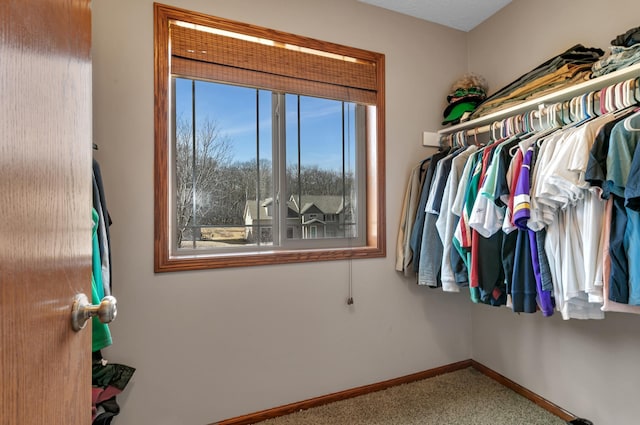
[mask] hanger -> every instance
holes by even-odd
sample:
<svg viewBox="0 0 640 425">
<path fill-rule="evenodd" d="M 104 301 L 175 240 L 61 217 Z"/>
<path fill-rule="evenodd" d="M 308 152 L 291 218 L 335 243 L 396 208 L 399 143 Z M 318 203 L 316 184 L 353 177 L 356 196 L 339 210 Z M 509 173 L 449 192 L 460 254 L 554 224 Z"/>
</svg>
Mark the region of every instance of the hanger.
<svg viewBox="0 0 640 425">
<path fill-rule="evenodd" d="M 593 111 L 593 92 L 589 92 L 583 96 L 583 107 L 584 113 L 587 119 L 591 119 L 595 117 L 595 113 Z"/>
<path fill-rule="evenodd" d="M 614 95 L 616 110 L 624 109 L 625 107 L 625 99 L 623 85 L 624 87 L 624 82 L 619 83 L 615 84 L 615 97 Z"/>
<path fill-rule="evenodd" d="M 473 135 L 474 135 L 475 146 L 479 146 L 480 144 L 477 137 L 478 135 L 478 129 L 476 126 L 473 131 L 474 131 Z"/>
<path fill-rule="evenodd" d="M 587 120 L 588 116 L 586 112 L 586 105 L 583 103 L 586 102 L 583 95 L 575 97 L 570 100 L 570 106 L 571 126 L 577 126 L 581 124 Z"/>
<path fill-rule="evenodd" d="M 514 136 L 520 133 L 520 115 L 516 115 L 511 118 L 511 129 L 510 136 Z"/>
<path fill-rule="evenodd" d="M 512 137 L 516 132 L 516 117 L 514 116 L 510 116 L 507 121 L 508 122 L 507 131 L 508 129 L 507 133 L 508 137 Z"/>
<path fill-rule="evenodd" d="M 534 143 L 540 148 L 546 137 L 560 129 L 561 129 L 562 122 L 558 120 L 558 115 L 563 106 L 563 103 L 556 103 L 545 107 L 541 106 L 537 111 L 532 111 L 532 117 L 538 115 L 539 119 L 540 129 L 536 129 L 534 124 L 532 129 L 534 130 L 536 139 Z"/>
<path fill-rule="evenodd" d="M 513 117 L 509 117 L 505 119 L 505 121 L 504 132 L 503 137 L 508 138 L 506 137 L 510 137 L 513 131 L 512 127 L 513 123 Z"/>
<path fill-rule="evenodd" d="M 526 131 L 531 133 L 535 132 L 534 128 L 533 127 L 533 120 L 534 118 L 532 113 L 536 111 L 529 111 L 525 116 L 525 125 Z"/>
<path fill-rule="evenodd" d="M 635 97 L 637 81 L 636 79 L 629 79 L 631 80 L 627 80 L 625 85 L 626 89 L 625 91 L 626 95 L 627 102 L 627 106 L 633 106 L 637 104 L 639 100 Z"/>
<path fill-rule="evenodd" d="M 551 113 L 555 113 L 552 106 L 548 106 L 543 109 L 543 112 L 540 118 L 542 123 L 542 119 L 544 115 L 546 123 L 546 128 L 550 128 L 552 126 L 551 119 Z"/>
<path fill-rule="evenodd" d="M 540 110 L 535 110 L 531 112 L 531 127 L 533 131 L 540 131 L 544 129 L 544 127 L 542 121 L 542 111 Z M 537 116 L 538 120 L 538 122 L 540 127 L 538 130 L 535 126 L 535 120 Z"/>
<path fill-rule="evenodd" d="M 606 88 L 603 88 L 598 91 L 598 112 L 601 116 L 606 114 L 607 113 L 606 109 L 607 101 L 607 93 Z"/>
<path fill-rule="evenodd" d="M 636 80 L 634 79 L 630 79 L 632 80 L 627 80 L 626 85 L 626 90 L 625 90 L 628 106 L 632 106 L 636 104 L 637 103 L 635 97 L 635 84 Z"/>
<path fill-rule="evenodd" d="M 516 119 L 518 129 L 518 133 L 525 133 L 525 134 L 529 132 L 526 127 L 527 127 L 525 120 L 527 115 L 526 113 L 522 113 L 517 116 L 517 121 Z"/>
<path fill-rule="evenodd" d="M 592 108 L 594 115 L 599 116 L 603 115 L 602 114 L 600 108 L 600 90 L 592 92 L 592 97 L 593 103 Z"/>
<path fill-rule="evenodd" d="M 444 150 L 448 147 L 452 146 L 451 136 L 452 135 L 448 134 L 446 135 L 442 135 L 439 140 L 439 151 L 443 151 Z M 421 165 L 425 163 L 429 158 L 425 158 L 425 159 L 421 161 Z"/>
<path fill-rule="evenodd" d="M 631 106 L 628 94 L 628 81 L 625 81 L 620 84 L 620 91 L 621 103 L 623 106 L 623 108 L 628 108 L 626 107 Z"/>
<path fill-rule="evenodd" d="M 561 102 L 555 105 L 557 106 L 554 109 L 556 122 L 557 122 L 561 125 L 562 125 L 566 124 L 564 115 L 566 114 L 564 113 L 565 107 L 565 102 Z"/>
<path fill-rule="evenodd" d="M 588 100 L 588 104 L 590 109 L 590 113 L 593 118 L 597 117 L 598 115 L 596 111 L 596 96 L 597 92 L 593 91 L 589 93 Z"/>
<path fill-rule="evenodd" d="M 621 99 L 620 103 L 622 103 L 624 109 L 625 108 L 631 105 L 630 104 L 628 92 L 628 83 L 629 82 L 625 81 L 621 83 L 621 87 L 620 94 Z"/>
<path fill-rule="evenodd" d="M 468 146 L 468 142 L 466 132 L 467 131 L 463 130 L 456 133 L 456 138 L 457 136 L 458 141 L 457 145 L 460 147 L 466 147 Z"/>
<path fill-rule="evenodd" d="M 501 132 L 500 133 L 501 139 L 503 139 L 507 137 L 508 133 L 508 119 L 503 119 L 505 120 L 502 120 L 500 128 L 501 128 Z"/>
<path fill-rule="evenodd" d="M 593 116 L 590 110 L 589 93 L 585 93 L 587 94 L 582 95 L 580 104 L 581 108 L 581 113 L 584 118 L 585 121 L 590 120 Z"/>
<path fill-rule="evenodd" d="M 565 103 L 561 102 L 554 107 L 555 117 L 554 117 L 556 121 L 562 124 L 564 124 L 564 104 Z"/>
<path fill-rule="evenodd" d="M 602 88 L 599 92 L 598 96 L 599 102 L 598 106 L 600 115 L 602 115 L 606 114 L 605 108 L 606 106 L 606 90 Z"/>
<path fill-rule="evenodd" d="M 615 85 L 613 85 L 608 87 L 607 92 L 607 99 L 607 104 L 608 112 L 610 113 L 615 112 L 616 108 L 616 92 Z"/>
<path fill-rule="evenodd" d="M 581 96 L 572 98 L 569 102 L 569 124 L 574 124 L 581 121 L 582 119 L 581 100 Z"/>
<path fill-rule="evenodd" d="M 582 117 L 581 104 L 581 98 L 582 97 L 578 96 L 573 98 L 569 101 L 569 125 L 573 125 L 578 122 L 580 122 Z"/>
<path fill-rule="evenodd" d="M 624 120 L 624 128 L 629 131 L 632 132 L 636 132 L 640 131 L 640 128 L 636 128 L 632 125 L 631 121 L 636 118 L 640 118 L 640 112 L 637 112 L 632 114 Z"/>
<path fill-rule="evenodd" d="M 616 108 L 615 103 L 615 86 L 611 86 L 607 87 L 607 111 L 610 112 L 614 112 Z"/>
<path fill-rule="evenodd" d="M 561 102 L 560 105 L 560 122 L 564 125 L 568 125 L 571 121 L 571 113 L 569 110 L 569 101 L 565 101 L 567 102 Z"/>
<path fill-rule="evenodd" d="M 504 139 L 506 137 L 507 127 L 507 119 L 503 119 L 500 124 L 500 139 Z"/>
<path fill-rule="evenodd" d="M 490 126 L 491 140 L 495 142 L 496 141 L 498 140 L 494 131 L 498 124 L 498 122 L 494 122 L 496 121 L 492 122 Z"/>
</svg>

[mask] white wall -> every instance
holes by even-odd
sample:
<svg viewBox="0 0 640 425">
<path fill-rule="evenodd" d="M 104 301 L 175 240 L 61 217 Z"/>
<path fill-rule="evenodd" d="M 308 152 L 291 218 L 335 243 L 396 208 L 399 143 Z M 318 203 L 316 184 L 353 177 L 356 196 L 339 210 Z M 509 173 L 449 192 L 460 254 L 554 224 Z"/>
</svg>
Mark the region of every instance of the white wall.
<svg viewBox="0 0 640 425">
<path fill-rule="evenodd" d="M 608 313 L 605 321 L 564 321 L 559 317 L 546 319 L 538 315 L 516 315 L 504 309 L 495 309 L 483 306 L 475 306 L 472 310 L 473 328 L 473 358 L 576 414 L 590 419 L 599 425 L 640 423 L 637 414 L 640 347 L 640 317 Z M 577 43 L 607 49 L 612 39 L 639 24 L 640 3 L 635 0 L 600 1 L 596 0 L 534 1 L 516 0 L 493 17 L 469 33 L 469 70 L 478 72 L 488 78 L 493 90 L 498 89 L 539 64 Z M 493 329 L 493 332 L 481 332 L 482 329 Z"/>
<path fill-rule="evenodd" d="M 607 52 L 611 40 L 630 29 L 640 25 L 638 18 L 640 4 L 635 0 L 537 0 L 533 1 L 515 0 L 493 16 L 468 33 L 468 62 L 469 70 L 480 74 L 489 80 L 490 92 L 494 92 L 545 61 L 577 44 L 581 44 L 587 47 L 599 47 Z"/>
<path fill-rule="evenodd" d="M 391 378 L 471 358 L 470 306 L 465 296 L 420 288 L 394 271 L 395 240 L 405 182 L 410 167 L 429 152 L 420 146 L 422 130 L 437 130 L 450 83 L 466 69 L 466 34 L 349 0 L 233 0 L 173 0 L 171 5 L 383 53 L 386 57 L 387 153 L 387 258 L 353 261 L 355 306 L 347 307 L 348 263 L 343 261 L 161 274 L 153 274 L 153 19 L 151 0 L 93 0 L 94 140 L 100 147 L 96 155 L 102 166 L 108 205 L 112 218 L 114 292 L 119 301 L 119 316 L 112 326 L 114 345 L 103 353 L 107 359 L 137 367 L 134 379 L 119 400 L 123 412 L 115 419 L 119 425 L 158 425 L 203 424 Z"/>
</svg>

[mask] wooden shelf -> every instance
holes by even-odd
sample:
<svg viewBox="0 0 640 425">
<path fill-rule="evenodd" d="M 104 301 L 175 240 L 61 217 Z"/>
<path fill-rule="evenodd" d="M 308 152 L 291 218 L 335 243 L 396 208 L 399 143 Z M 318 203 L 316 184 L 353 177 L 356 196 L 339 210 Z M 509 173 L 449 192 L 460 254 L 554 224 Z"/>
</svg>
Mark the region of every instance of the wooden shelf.
<svg viewBox="0 0 640 425">
<path fill-rule="evenodd" d="M 513 106 L 479 117 L 475 119 L 442 129 L 437 132 L 440 135 L 446 135 L 467 129 L 471 129 L 485 125 L 512 116 L 537 109 L 539 105 L 551 104 L 561 102 L 586 93 L 599 90 L 605 87 L 613 85 L 620 82 L 635 78 L 640 77 L 640 63 L 633 65 L 593 79 L 568 87 L 559 90 L 539 97 L 521 102 Z"/>
</svg>

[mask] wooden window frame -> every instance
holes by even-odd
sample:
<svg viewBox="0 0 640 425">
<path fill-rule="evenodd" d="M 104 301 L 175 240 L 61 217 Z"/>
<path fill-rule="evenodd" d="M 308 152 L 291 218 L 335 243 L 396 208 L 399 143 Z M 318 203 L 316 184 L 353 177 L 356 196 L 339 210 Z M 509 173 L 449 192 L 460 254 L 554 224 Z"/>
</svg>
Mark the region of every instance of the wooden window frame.
<svg viewBox="0 0 640 425">
<path fill-rule="evenodd" d="M 386 256 L 385 176 L 385 108 L 384 85 L 384 54 L 377 53 L 242 23 L 160 4 L 154 2 L 154 128 L 155 134 L 154 175 L 154 272 L 207 269 L 349 259 L 377 258 Z M 242 33 L 325 52 L 329 52 L 372 63 L 375 67 L 375 81 L 373 94 L 376 112 L 373 120 L 368 120 L 366 151 L 366 242 L 364 246 L 322 249 L 297 249 L 215 254 L 208 251 L 194 255 L 171 255 L 169 232 L 174 230 L 170 222 L 170 185 L 168 167 L 170 145 L 169 141 L 171 117 L 170 96 L 171 60 L 169 23 L 173 21 L 180 21 Z M 370 95 L 369 88 L 347 88 L 342 93 L 354 94 L 354 98 Z M 314 90 L 324 91 L 324 82 L 308 85 L 311 91 L 303 94 L 313 95 Z"/>
</svg>

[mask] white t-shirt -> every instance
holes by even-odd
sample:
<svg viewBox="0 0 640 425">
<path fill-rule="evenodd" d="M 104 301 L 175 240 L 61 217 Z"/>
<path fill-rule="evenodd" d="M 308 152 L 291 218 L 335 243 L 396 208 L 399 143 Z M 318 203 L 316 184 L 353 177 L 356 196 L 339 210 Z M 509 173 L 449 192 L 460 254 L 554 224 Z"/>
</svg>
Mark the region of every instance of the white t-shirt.
<svg viewBox="0 0 640 425">
<path fill-rule="evenodd" d="M 496 147 L 491 161 L 488 166 L 477 197 L 472 209 L 469 219 L 469 226 L 477 231 L 483 237 L 488 238 L 500 230 L 503 222 L 505 213 L 504 208 L 499 207 L 493 200 L 497 182 L 497 176 L 499 158 L 504 145 L 510 143 L 509 139 Z"/>
<path fill-rule="evenodd" d="M 614 118 L 606 116 L 594 120 L 580 127 L 568 130 L 566 137 L 559 139 L 554 150 L 554 154 L 537 175 L 536 192 L 538 200 L 545 205 L 546 211 L 543 218 L 547 226 L 547 257 L 556 265 L 553 271 L 557 305 L 564 318 L 597 319 L 605 317 L 600 307 L 603 301 L 602 290 L 602 274 L 600 256 L 600 239 L 604 209 L 604 204 L 584 180 L 590 150 L 597 131 L 603 124 Z M 555 210 L 554 216 L 548 213 Z M 554 217 L 557 223 L 550 221 Z"/>
</svg>

